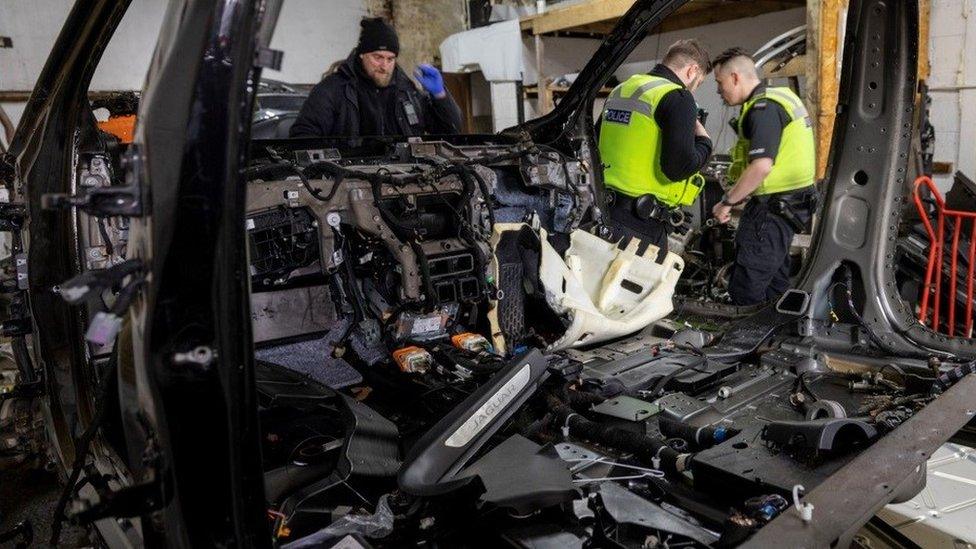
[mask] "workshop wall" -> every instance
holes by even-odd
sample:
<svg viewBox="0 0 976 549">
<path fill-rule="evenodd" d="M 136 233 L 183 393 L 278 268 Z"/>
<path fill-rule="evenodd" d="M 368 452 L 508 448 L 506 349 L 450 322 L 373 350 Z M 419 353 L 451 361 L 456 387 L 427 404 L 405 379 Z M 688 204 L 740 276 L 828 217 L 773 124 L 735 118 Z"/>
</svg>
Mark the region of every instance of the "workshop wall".
<svg viewBox="0 0 976 549">
<path fill-rule="evenodd" d="M 391 18 L 400 38 L 401 51 L 399 57 L 399 64 L 408 74 L 412 74 L 414 68 L 421 63 L 439 64 L 439 44 L 450 35 L 465 30 L 466 20 L 466 0 L 393 0 L 391 4 Z"/>
<path fill-rule="evenodd" d="M 326 3 L 321 0 L 284 0 L 277 27 L 272 39 L 271 47 L 285 52 L 281 71 L 265 71 L 265 77 L 286 82 L 311 84 L 319 82 L 326 71 L 335 62 L 346 58 L 355 47 L 358 40 L 361 18 L 369 14 L 366 0 L 330 0 Z"/>
<path fill-rule="evenodd" d="M 976 0 L 931 0 L 930 47 L 931 73 L 929 83 L 932 99 L 930 118 L 936 132 L 934 161 L 952 163 L 952 172 L 959 170 L 971 178 L 976 178 L 976 149 L 972 145 L 976 140 L 976 19 Z M 942 175 L 935 178 L 943 189 L 947 189 L 951 182 L 951 175 Z"/>
<path fill-rule="evenodd" d="M 383 3 L 375 0 L 349 0 L 329 0 L 327 4 L 321 0 L 285 0 L 271 47 L 287 51 L 281 71 L 266 71 L 267 77 L 297 83 L 316 83 L 332 63 L 346 57 L 358 40 L 359 20 L 373 9 L 382 10 Z M 12 37 L 13 47 L 0 49 L 0 92 L 31 91 L 74 0 L 1 0 L 0 5 L 0 35 Z M 167 3 L 160 0 L 134 0 L 107 50 L 92 83 L 92 90 L 139 90 L 142 86 Z M 25 102 L 2 102 L 3 107 L 16 124 L 22 114 Z"/>
<path fill-rule="evenodd" d="M 728 47 L 737 46 L 753 51 L 781 33 L 806 23 L 805 7 L 683 30 L 648 36 L 627 59 L 624 64 L 660 59 L 672 43 L 683 38 L 697 38 L 706 46 L 713 57 Z M 598 40 L 571 38 L 556 38 L 546 37 L 544 41 L 544 72 L 550 78 L 581 69 L 600 45 Z M 728 120 L 734 116 L 735 109 L 725 107 L 717 93 L 716 83 L 710 75 L 695 94 L 696 102 L 711 113 L 705 127 L 716 142 L 716 152 L 725 153 L 735 140 L 734 134 L 728 126 Z M 524 63 L 526 68 L 525 83 L 536 83 L 535 54 L 534 42 L 531 38 L 523 41 L 525 48 Z M 526 119 L 537 117 L 535 101 L 526 101 Z"/>
</svg>

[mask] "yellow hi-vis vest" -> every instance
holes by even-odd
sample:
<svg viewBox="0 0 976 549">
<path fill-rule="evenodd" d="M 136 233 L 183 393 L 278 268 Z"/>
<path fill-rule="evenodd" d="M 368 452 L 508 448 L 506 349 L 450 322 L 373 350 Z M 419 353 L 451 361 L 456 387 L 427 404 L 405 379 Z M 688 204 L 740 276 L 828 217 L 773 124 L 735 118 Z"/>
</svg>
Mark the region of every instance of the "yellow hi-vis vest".
<svg viewBox="0 0 976 549">
<path fill-rule="evenodd" d="M 662 132 L 654 117 L 656 107 L 666 94 L 682 87 L 663 77 L 641 74 L 631 77 L 613 89 L 604 107 L 600 129 L 599 149 L 604 169 L 605 185 L 627 196 L 634 197 L 650 193 L 660 201 L 671 207 L 690 205 L 695 201 L 704 183 L 704 178 L 697 173 L 685 180 L 676 182 L 667 178 L 661 169 Z"/>
<path fill-rule="evenodd" d="M 750 140 L 745 138 L 743 131 L 743 125 L 748 113 L 755 103 L 763 99 L 773 101 L 782 106 L 790 117 L 790 121 L 783 131 L 779 148 L 771 171 L 753 194 L 758 195 L 785 192 L 804 188 L 813 184 L 815 177 L 815 156 L 814 137 L 809 116 L 801 99 L 790 88 L 780 87 L 771 87 L 747 101 L 741 109 L 737 125 L 738 140 L 731 150 L 732 163 L 728 170 L 729 183 L 734 184 L 742 174 L 749 162 Z"/>
</svg>

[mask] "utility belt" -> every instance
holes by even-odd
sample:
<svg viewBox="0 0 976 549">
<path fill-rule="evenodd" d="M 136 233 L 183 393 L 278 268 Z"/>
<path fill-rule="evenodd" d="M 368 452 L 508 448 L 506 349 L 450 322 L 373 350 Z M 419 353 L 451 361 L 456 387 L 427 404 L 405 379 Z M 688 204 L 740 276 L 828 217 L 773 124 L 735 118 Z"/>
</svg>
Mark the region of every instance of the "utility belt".
<svg viewBox="0 0 976 549">
<path fill-rule="evenodd" d="M 808 225 L 800 218 L 800 214 L 806 214 L 806 220 L 817 209 L 819 202 L 819 193 L 814 185 L 799 189 L 753 196 L 752 199 L 766 206 L 769 212 L 782 218 L 797 234 L 805 231 Z"/>
<path fill-rule="evenodd" d="M 669 206 L 661 201 L 654 194 L 644 194 L 634 198 L 608 187 L 606 191 L 607 201 L 617 209 L 626 209 L 637 219 L 643 221 L 653 220 L 677 228 L 685 224 L 685 214 L 680 208 Z"/>
</svg>

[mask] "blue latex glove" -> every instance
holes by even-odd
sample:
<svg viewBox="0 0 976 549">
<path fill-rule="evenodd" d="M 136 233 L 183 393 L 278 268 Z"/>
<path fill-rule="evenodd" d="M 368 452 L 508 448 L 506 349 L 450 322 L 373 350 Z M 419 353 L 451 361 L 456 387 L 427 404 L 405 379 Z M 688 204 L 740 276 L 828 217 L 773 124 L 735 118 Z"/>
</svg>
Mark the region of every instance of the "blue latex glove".
<svg viewBox="0 0 976 549">
<path fill-rule="evenodd" d="M 446 94 L 442 75 L 438 69 L 429 64 L 420 64 L 414 72 L 415 77 L 426 91 L 438 98 L 442 97 Z"/>
</svg>

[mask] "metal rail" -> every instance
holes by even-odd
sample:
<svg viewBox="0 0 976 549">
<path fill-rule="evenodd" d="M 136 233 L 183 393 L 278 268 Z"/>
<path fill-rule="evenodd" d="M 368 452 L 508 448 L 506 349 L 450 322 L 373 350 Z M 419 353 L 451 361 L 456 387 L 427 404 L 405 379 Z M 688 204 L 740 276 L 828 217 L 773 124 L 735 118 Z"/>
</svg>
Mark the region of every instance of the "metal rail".
<svg viewBox="0 0 976 549">
<path fill-rule="evenodd" d="M 950 270 L 948 274 L 949 295 L 946 334 L 951 337 L 956 336 L 956 321 L 959 244 L 962 229 L 965 222 L 969 220 L 970 226 L 966 287 L 964 337 L 973 338 L 974 270 L 976 263 L 976 212 L 961 211 L 947 209 L 944 199 L 932 180 L 926 176 L 921 176 L 914 182 L 913 199 L 930 241 L 928 260 L 918 316 L 921 323 L 925 325 L 928 319 L 930 300 L 935 302 L 932 305 L 931 330 L 938 332 L 941 320 L 942 291 L 945 250 L 945 233 L 947 223 L 951 223 L 953 233 L 950 254 Z M 935 213 L 936 227 L 933 227 L 930 216 L 922 197 L 922 188 L 928 189 L 936 204 Z"/>
</svg>

